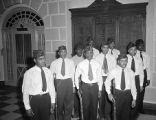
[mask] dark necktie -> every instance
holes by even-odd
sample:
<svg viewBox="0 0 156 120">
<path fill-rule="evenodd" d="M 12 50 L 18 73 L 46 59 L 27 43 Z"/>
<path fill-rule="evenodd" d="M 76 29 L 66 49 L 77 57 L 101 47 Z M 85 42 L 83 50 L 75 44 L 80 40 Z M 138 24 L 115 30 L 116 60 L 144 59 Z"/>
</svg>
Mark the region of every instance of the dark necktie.
<svg viewBox="0 0 156 120">
<path fill-rule="evenodd" d="M 62 76 L 65 76 L 65 62 L 63 58 L 62 63 L 61 72 Z"/>
<path fill-rule="evenodd" d="M 108 67 L 106 55 L 104 55 L 103 65 L 102 68 L 104 71 L 104 73 L 108 73 Z"/>
<path fill-rule="evenodd" d="M 142 60 L 143 62 L 143 58 L 141 50 L 140 52 L 140 57 Z"/>
<path fill-rule="evenodd" d="M 142 53 L 140 50 L 140 58 L 142 59 L 142 63 L 144 67 L 144 65 Z"/>
<path fill-rule="evenodd" d="M 121 90 L 124 90 L 125 88 L 125 76 L 124 69 L 122 69 L 121 78 Z"/>
<path fill-rule="evenodd" d="M 113 49 L 111 49 L 111 53 L 113 56 Z"/>
<path fill-rule="evenodd" d="M 135 73 L 135 63 L 133 55 L 132 58 L 131 68 Z"/>
<path fill-rule="evenodd" d="M 89 80 L 92 81 L 93 80 L 93 76 L 92 69 L 90 61 L 89 62 L 88 74 Z"/>
<path fill-rule="evenodd" d="M 42 82 L 42 91 L 45 92 L 47 88 L 46 79 L 45 74 L 42 68 L 41 69 Z"/>
</svg>

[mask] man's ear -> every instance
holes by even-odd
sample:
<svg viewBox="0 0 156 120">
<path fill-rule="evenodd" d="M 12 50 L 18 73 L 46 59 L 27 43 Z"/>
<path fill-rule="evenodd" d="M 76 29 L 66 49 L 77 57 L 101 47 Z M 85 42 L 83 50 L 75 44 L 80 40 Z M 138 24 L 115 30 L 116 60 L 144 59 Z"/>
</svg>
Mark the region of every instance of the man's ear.
<svg viewBox="0 0 156 120">
<path fill-rule="evenodd" d="M 33 61 L 36 63 L 36 59 L 34 57 Z"/>
</svg>

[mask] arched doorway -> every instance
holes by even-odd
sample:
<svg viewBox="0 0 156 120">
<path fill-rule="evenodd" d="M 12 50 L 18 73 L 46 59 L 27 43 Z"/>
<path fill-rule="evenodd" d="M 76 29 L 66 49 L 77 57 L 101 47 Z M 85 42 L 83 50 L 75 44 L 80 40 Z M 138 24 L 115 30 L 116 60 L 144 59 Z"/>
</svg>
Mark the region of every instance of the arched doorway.
<svg viewBox="0 0 156 120">
<path fill-rule="evenodd" d="M 2 34 L 4 51 L 5 51 L 4 59 L 4 63 L 5 69 L 4 67 L 5 75 L 5 83 L 9 85 L 17 86 L 18 83 L 21 83 L 21 81 L 23 77 L 23 75 L 27 68 L 31 66 L 31 62 L 32 54 L 33 50 L 40 49 L 45 49 L 44 29 L 44 23 L 42 19 L 35 11 L 30 9 L 26 7 L 19 7 L 12 10 L 11 9 L 11 13 L 7 15 L 3 24 Z"/>
</svg>

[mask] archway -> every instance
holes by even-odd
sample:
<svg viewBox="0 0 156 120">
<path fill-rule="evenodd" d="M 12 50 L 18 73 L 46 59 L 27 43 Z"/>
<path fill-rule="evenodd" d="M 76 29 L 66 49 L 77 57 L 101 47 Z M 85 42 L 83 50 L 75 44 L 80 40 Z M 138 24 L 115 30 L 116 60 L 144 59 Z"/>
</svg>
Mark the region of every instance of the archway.
<svg viewBox="0 0 156 120">
<path fill-rule="evenodd" d="M 10 12 L 5 18 L 2 29 L 2 39 L 4 51 L 4 63 L 5 79 L 5 83 L 9 85 L 17 86 L 17 82 L 18 83 L 22 80 L 23 76 L 24 73 L 27 68 L 31 66 L 31 63 L 29 63 L 30 58 L 32 58 L 32 51 L 36 49 L 45 49 L 44 27 L 44 23 L 42 19 L 37 13 L 37 12 L 29 8 L 25 7 L 17 7 L 10 11 Z"/>
</svg>

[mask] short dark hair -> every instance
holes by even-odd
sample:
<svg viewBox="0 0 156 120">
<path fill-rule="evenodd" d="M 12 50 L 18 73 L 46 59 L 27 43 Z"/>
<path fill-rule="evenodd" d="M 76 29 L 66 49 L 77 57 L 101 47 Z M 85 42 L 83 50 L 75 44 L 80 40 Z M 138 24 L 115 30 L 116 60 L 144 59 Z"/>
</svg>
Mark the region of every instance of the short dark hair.
<svg viewBox="0 0 156 120">
<path fill-rule="evenodd" d="M 127 46 L 127 52 L 130 48 L 135 47 L 136 47 L 136 44 L 133 42 L 129 42 Z"/>
<path fill-rule="evenodd" d="M 116 41 L 112 38 L 108 38 L 107 41 L 108 45 L 112 43 L 113 42 L 114 42 Z"/>
<path fill-rule="evenodd" d="M 109 45 L 107 41 L 102 41 L 101 46 L 101 47 L 105 45 Z"/>
<path fill-rule="evenodd" d="M 93 48 L 91 46 L 87 45 L 86 47 L 85 45 L 84 53 L 85 53 L 89 51 L 93 51 Z"/>
<path fill-rule="evenodd" d="M 117 61 L 123 59 L 128 58 L 126 54 L 119 54 L 117 60 Z"/>
<path fill-rule="evenodd" d="M 43 50 L 33 50 L 33 58 L 36 59 L 39 57 L 44 56 L 45 55 Z"/>
<path fill-rule="evenodd" d="M 93 41 L 94 41 L 92 37 L 90 36 L 89 36 L 86 41 L 88 42 Z"/>
<path fill-rule="evenodd" d="M 63 46 L 59 46 L 58 51 L 65 50 L 66 50 L 66 46 L 62 45 Z"/>
<path fill-rule="evenodd" d="M 82 50 L 83 48 L 83 44 L 80 43 L 76 45 L 74 50 L 76 51 L 77 50 Z"/>
<path fill-rule="evenodd" d="M 143 39 L 137 39 L 135 42 L 136 46 L 138 46 L 142 44 L 144 44 L 144 43 Z"/>
</svg>

